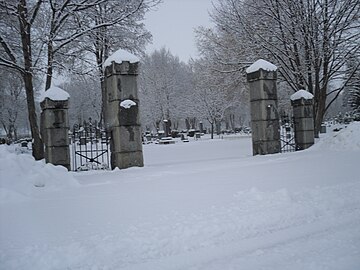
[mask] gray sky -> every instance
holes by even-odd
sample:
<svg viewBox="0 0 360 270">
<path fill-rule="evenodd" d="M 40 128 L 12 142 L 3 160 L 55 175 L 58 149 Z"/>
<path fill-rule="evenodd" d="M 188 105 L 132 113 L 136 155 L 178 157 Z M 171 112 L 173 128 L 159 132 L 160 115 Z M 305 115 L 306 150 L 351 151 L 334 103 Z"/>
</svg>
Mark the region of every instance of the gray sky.
<svg viewBox="0 0 360 270">
<path fill-rule="evenodd" d="M 201 25 L 204 26 L 210 26 L 211 24 L 208 12 L 212 7 L 211 0 L 163 0 L 163 3 L 158 6 L 154 11 L 149 12 L 146 16 L 145 24 L 147 28 L 153 35 L 153 44 L 150 44 L 147 48 L 147 52 L 150 53 L 154 50 L 165 46 L 168 49 L 175 55 L 179 56 L 180 60 L 187 62 L 190 57 L 197 57 L 197 51 L 193 29 Z"/>
</svg>

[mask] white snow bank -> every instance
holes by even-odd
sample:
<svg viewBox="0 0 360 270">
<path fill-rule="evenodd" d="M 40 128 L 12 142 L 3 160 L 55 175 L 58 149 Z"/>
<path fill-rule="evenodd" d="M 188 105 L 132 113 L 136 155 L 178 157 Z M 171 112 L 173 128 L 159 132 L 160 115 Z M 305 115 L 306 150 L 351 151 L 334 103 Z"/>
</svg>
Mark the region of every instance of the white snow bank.
<svg viewBox="0 0 360 270">
<path fill-rule="evenodd" d="M 125 100 L 120 103 L 120 107 L 122 107 L 126 109 L 128 109 L 133 106 L 136 106 L 136 103 L 133 101 L 128 99 L 126 100 Z"/>
<path fill-rule="evenodd" d="M 49 88 L 41 95 L 40 99 L 40 103 L 41 102 L 47 98 L 54 101 L 64 101 L 69 99 L 70 97 L 70 96 L 67 92 L 62 89 L 58 87 L 53 86 Z"/>
<path fill-rule="evenodd" d="M 339 152 L 319 150 L 253 157 L 251 153 L 251 137 L 243 137 L 236 140 L 192 140 L 187 144 L 175 144 L 165 148 L 152 144 L 144 145 L 146 167 L 108 172 L 86 172 L 75 174 L 82 187 L 46 194 L 39 200 L 30 200 L 25 203 L 0 205 L 0 253 L 1 269 L 124 269 L 152 269 L 204 269 L 208 270 L 231 269 L 263 269 L 357 269 L 360 264 L 360 183 L 357 169 L 359 152 L 349 151 Z M 353 131 L 350 141 L 360 137 L 357 128 Z"/>
<path fill-rule="evenodd" d="M 140 61 L 139 58 L 132 54 L 124 50 L 120 49 L 119 49 L 107 58 L 104 63 L 103 67 L 111 66 L 112 62 L 114 62 L 120 64 L 123 62 L 127 61 L 131 63 L 136 63 Z"/>
<path fill-rule="evenodd" d="M 265 70 L 266 71 L 275 71 L 277 70 L 277 66 L 265 60 L 261 59 L 260 59 L 255 62 L 249 67 L 246 69 L 246 73 L 252 73 L 257 71 L 261 69 Z"/>
<path fill-rule="evenodd" d="M 350 124 L 342 127 L 340 131 L 334 131 L 330 128 L 328 131 L 327 135 L 320 139 L 320 141 L 312 148 L 317 149 L 319 148 L 324 150 L 327 149 L 331 150 L 348 151 L 360 151 L 360 122 L 354 122 Z"/>
<path fill-rule="evenodd" d="M 78 182 L 72 176 L 65 167 L 59 166 L 55 166 L 51 164 L 45 164 L 44 160 L 40 161 L 35 161 L 31 155 L 27 154 L 17 154 L 11 151 L 11 148 L 7 146 L 0 146 L 0 173 L 1 177 L 0 182 L 0 203 L 13 202 L 21 201 L 45 191 L 52 191 L 62 189 L 71 186 L 79 186 Z"/>
<path fill-rule="evenodd" d="M 300 90 L 298 91 L 292 95 L 291 95 L 290 99 L 293 101 L 298 100 L 302 98 L 306 99 L 307 100 L 313 99 L 314 96 L 309 92 L 305 90 Z"/>
</svg>

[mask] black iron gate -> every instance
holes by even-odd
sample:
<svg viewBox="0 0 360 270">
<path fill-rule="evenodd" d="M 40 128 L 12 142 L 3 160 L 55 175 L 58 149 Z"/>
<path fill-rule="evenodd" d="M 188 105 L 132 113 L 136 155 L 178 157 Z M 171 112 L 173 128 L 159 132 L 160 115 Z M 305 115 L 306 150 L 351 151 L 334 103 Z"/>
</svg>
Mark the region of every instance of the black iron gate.
<svg viewBox="0 0 360 270">
<path fill-rule="evenodd" d="M 109 169 L 110 159 L 110 155 L 109 146 L 110 138 L 105 130 L 100 127 L 97 122 L 89 118 L 89 121 L 84 121 L 83 124 L 74 124 L 71 134 L 71 149 L 72 167 L 71 165 L 73 171 L 85 171 L 90 170 Z"/>
<path fill-rule="evenodd" d="M 287 152 L 292 152 L 296 150 L 295 135 L 294 124 L 293 117 L 288 116 L 290 115 L 283 114 L 282 116 L 281 114 L 280 125 L 280 133 L 281 147 L 281 151 L 282 153 Z"/>
</svg>

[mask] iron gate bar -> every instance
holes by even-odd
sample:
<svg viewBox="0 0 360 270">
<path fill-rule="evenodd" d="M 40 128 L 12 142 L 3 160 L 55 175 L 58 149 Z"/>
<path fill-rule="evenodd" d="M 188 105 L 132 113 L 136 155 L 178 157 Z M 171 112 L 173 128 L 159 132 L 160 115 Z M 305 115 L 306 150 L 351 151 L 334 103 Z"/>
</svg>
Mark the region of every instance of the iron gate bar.
<svg viewBox="0 0 360 270">
<path fill-rule="evenodd" d="M 295 130 L 294 120 L 293 118 L 286 114 L 282 114 L 280 118 L 280 133 L 281 149 L 280 149 L 282 153 L 287 152 L 291 152 L 296 151 Z"/>
<path fill-rule="evenodd" d="M 294 139 L 296 138 L 293 137 L 288 141 L 281 139 L 280 139 L 284 144 L 281 148 L 281 150 L 289 151 L 291 150 L 286 150 L 284 149 L 287 145 L 288 146 L 292 148 L 295 148 L 295 142 Z M 290 142 L 294 141 L 293 143 Z"/>
<path fill-rule="evenodd" d="M 86 152 L 92 152 L 88 150 L 89 151 L 77 151 L 76 154 L 90 161 L 90 162 L 94 162 L 100 164 L 102 164 L 96 160 L 94 160 L 107 152 L 106 150 L 101 153 L 98 155 L 94 157 L 90 157 L 90 158 L 79 153 Z"/>
<path fill-rule="evenodd" d="M 96 169 L 100 169 L 109 168 L 110 161 L 109 150 L 109 143 L 110 141 L 105 130 L 98 126 L 96 121 L 93 123 L 90 118 L 88 122 L 84 121 L 83 125 L 79 124 L 74 124 L 73 129 L 72 139 L 73 163 L 72 161 L 74 171 L 81 170 Z"/>
</svg>

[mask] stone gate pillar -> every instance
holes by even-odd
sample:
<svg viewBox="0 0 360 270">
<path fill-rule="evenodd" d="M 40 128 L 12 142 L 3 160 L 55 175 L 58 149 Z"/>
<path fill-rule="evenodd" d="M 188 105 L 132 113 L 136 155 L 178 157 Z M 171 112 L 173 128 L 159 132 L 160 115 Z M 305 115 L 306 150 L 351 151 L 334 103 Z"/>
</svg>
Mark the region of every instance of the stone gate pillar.
<svg viewBox="0 0 360 270">
<path fill-rule="evenodd" d="M 139 59 L 135 56 L 123 50 L 118 50 L 106 60 L 104 64 L 105 70 L 105 90 L 104 92 L 106 101 L 105 105 L 105 124 L 107 131 L 111 133 L 111 141 L 110 145 L 111 153 L 111 165 L 112 169 L 117 167 L 121 169 L 137 166 L 143 167 L 142 138 L 140 122 L 138 91 L 137 80 Z"/>
<path fill-rule="evenodd" d="M 45 147 L 45 159 L 46 163 L 51 163 L 55 165 L 61 165 L 70 170 L 70 168 L 69 133 L 69 121 L 68 116 L 69 98 L 69 94 L 63 90 L 57 87 L 51 87 L 44 93 L 40 104 L 42 109 L 41 116 L 41 131 L 42 137 Z"/>
<path fill-rule="evenodd" d="M 279 114 L 278 113 L 277 97 L 276 80 L 277 79 L 276 66 L 264 60 L 259 59 L 246 70 L 247 76 L 247 80 L 249 84 L 250 90 L 251 125 L 252 131 L 252 137 L 253 155 L 262 154 L 260 155 L 279 153 L 281 149 L 280 136 Z"/>
<path fill-rule="evenodd" d="M 290 97 L 293 110 L 294 120 L 295 138 L 296 150 L 303 150 L 308 148 L 314 144 L 314 131 L 313 108 L 313 96 L 310 92 L 303 90 L 299 90 L 294 94 Z"/>
</svg>

